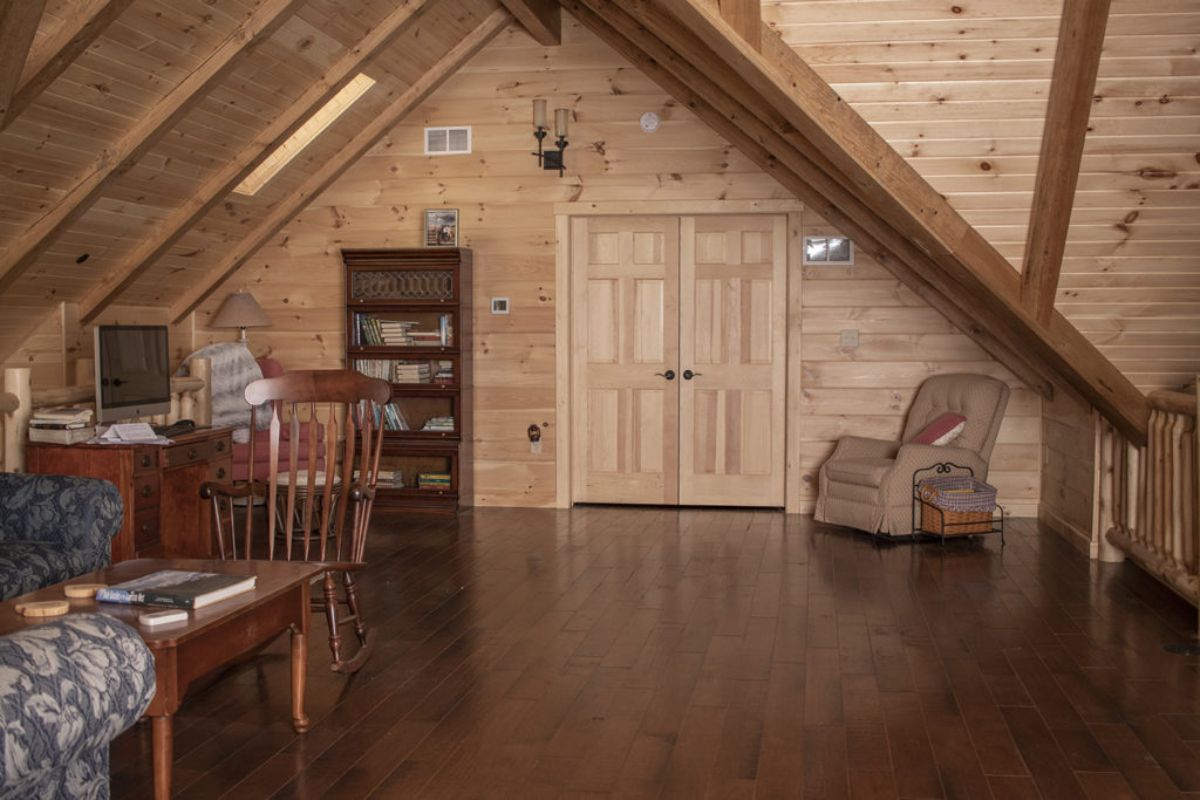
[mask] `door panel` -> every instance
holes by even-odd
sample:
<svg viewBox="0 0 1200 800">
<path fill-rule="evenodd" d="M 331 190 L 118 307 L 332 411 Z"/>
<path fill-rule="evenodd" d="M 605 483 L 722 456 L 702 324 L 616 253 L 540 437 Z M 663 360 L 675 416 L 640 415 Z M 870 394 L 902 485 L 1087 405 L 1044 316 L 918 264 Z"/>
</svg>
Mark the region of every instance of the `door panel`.
<svg viewBox="0 0 1200 800">
<path fill-rule="evenodd" d="M 577 218 L 572 220 L 572 359 L 573 439 L 580 445 L 573 457 L 572 492 L 574 501 L 671 504 L 678 503 L 679 379 L 669 381 L 654 373 L 678 372 L 679 242 L 678 218 Z"/>
<path fill-rule="evenodd" d="M 680 373 L 691 369 L 696 377 L 680 381 L 679 499 L 685 505 L 783 506 L 784 500 L 784 457 L 786 281 L 786 218 L 761 216 L 729 217 L 684 217 L 681 222 L 680 321 Z"/>
</svg>

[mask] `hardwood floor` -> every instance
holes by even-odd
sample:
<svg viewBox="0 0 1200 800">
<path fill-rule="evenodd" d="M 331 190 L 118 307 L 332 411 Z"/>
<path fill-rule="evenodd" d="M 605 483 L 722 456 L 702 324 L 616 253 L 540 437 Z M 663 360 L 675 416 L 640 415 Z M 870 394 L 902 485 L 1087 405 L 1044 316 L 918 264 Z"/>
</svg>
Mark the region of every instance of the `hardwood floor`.
<svg viewBox="0 0 1200 800">
<path fill-rule="evenodd" d="M 1194 632 L 1195 611 L 1129 565 L 1092 564 L 1027 520 L 1013 522 L 1003 553 L 997 541 L 883 546 L 862 535 L 777 513 L 592 507 L 569 512 L 479 509 L 453 521 L 377 514 L 361 587 L 378 639 L 377 652 L 357 676 L 331 674 L 322 622 L 314 618 L 307 707 L 314 726 L 304 737 L 290 730 L 286 640 L 222 677 L 186 703 L 176 723 L 175 791 L 186 798 L 530 797 L 1085 798 L 1200 798 L 1200 659 L 1168 655 L 1161 648 Z M 112 747 L 113 790 L 116 798 L 149 797 L 149 726 L 136 726 Z"/>
</svg>

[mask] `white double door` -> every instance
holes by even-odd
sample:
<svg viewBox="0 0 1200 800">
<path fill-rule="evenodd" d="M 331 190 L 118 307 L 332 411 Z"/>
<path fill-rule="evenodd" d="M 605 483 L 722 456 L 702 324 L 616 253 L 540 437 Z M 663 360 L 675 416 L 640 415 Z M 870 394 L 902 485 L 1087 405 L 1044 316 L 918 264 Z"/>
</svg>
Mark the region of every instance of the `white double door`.
<svg viewBox="0 0 1200 800">
<path fill-rule="evenodd" d="M 787 233 L 785 216 L 732 216 L 573 218 L 571 231 L 572 341 L 572 495 L 575 502 L 750 506 L 784 505 Z"/>
</svg>

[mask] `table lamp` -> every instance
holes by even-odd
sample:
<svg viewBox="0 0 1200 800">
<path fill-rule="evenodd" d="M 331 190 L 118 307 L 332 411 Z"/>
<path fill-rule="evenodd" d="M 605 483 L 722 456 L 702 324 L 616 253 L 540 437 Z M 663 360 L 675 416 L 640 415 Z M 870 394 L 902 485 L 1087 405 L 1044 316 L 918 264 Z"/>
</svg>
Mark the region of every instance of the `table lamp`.
<svg viewBox="0 0 1200 800">
<path fill-rule="evenodd" d="M 212 328 L 236 328 L 240 329 L 239 341 L 246 345 L 247 341 L 246 329 L 253 327 L 269 327 L 272 322 L 252 295 L 246 292 L 237 292 L 227 297 L 213 318 L 210 324 Z"/>
</svg>

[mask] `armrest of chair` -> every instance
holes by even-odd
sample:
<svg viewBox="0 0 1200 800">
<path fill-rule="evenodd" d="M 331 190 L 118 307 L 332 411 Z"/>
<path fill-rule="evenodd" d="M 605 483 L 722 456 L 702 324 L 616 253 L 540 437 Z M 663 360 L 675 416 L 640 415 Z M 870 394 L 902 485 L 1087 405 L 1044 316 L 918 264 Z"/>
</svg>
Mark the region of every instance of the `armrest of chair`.
<svg viewBox="0 0 1200 800">
<path fill-rule="evenodd" d="M 853 436 L 845 436 L 840 438 L 830 460 L 841 459 L 880 458 L 894 458 L 901 444 L 894 441 L 882 440 Z"/>
<path fill-rule="evenodd" d="M 988 464 L 974 451 L 960 447 L 917 444 L 910 444 L 901 445 L 892 474 L 892 480 L 903 482 L 905 486 L 904 495 L 911 496 L 913 475 L 917 470 L 927 469 L 940 463 L 952 463 L 959 466 L 971 468 L 975 476 L 981 480 L 987 477 Z"/>
<path fill-rule="evenodd" d="M 103 614 L 74 614 L 53 622 L 27 628 L 0 638 L 0 713 L 9 747 L 0 763 L 0 784 L 6 797 L 31 796 L 45 773 L 108 745 L 117 735 L 135 723 L 149 705 L 156 691 L 154 659 L 139 635 L 129 626 Z"/>
<path fill-rule="evenodd" d="M 111 540 L 121 529 L 124 513 L 122 500 L 116 487 L 107 481 L 71 476 L 13 474 L 4 472 L 0 477 L 0 538 L 58 545 L 71 556 L 72 568 L 79 572 L 86 572 L 108 565 L 111 555 Z"/>
</svg>

